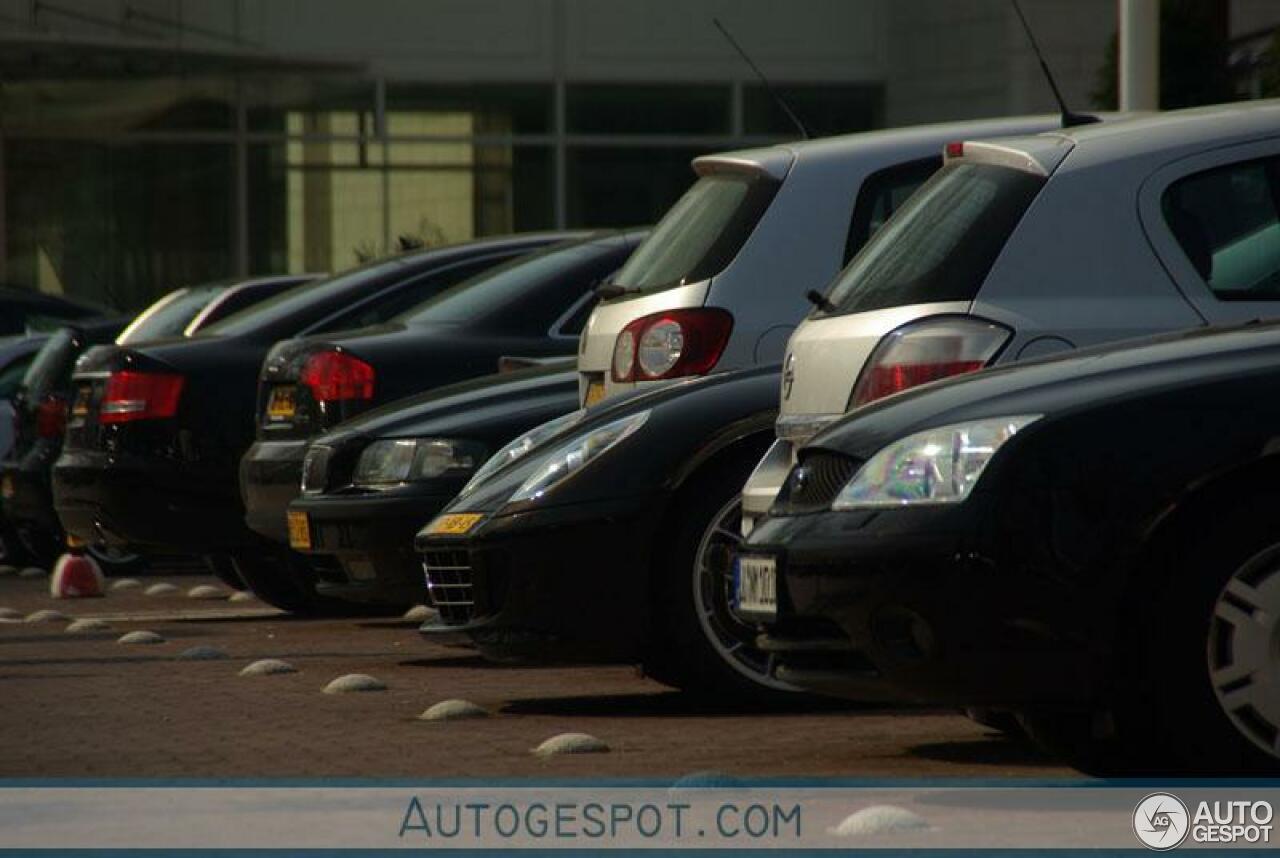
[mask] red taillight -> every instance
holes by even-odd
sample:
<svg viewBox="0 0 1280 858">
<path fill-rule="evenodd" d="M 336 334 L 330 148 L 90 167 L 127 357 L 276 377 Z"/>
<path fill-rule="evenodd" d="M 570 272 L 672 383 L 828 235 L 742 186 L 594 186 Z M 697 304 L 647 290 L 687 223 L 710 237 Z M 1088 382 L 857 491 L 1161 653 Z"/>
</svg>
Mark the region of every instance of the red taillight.
<svg viewBox="0 0 1280 858">
<path fill-rule="evenodd" d="M 186 378 L 178 374 L 131 371 L 117 371 L 108 376 L 99 409 L 99 421 L 105 424 L 129 422 L 137 420 L 171 418 L 176 414 L 178 404 Z"/>
<path fill-rule="evenodd" d="M 961 141 L 953 141 L 945 144 L 944 153 L 946 158 L 958 158 L 964 156 L 964 143 Z"/>
<path fill-rule="evenodd" d="M 63 398 L 52 394 L 44 397 L 37 406 L 35 410 L 37 435 L 41 438 L 59 438 L 65 430 L 67 414 L 67 401 Z"/>
<path fill-rule="evenodd" d="M 1005 327 L 974 318 L 944 317 L 919 321 L 902 327 L 885 336 L 873 351 L 855 385 L 849 407 L 854 408 L 925 383 L 982 369 L 993 360 L 1011 336 Z"/>
<path fill-rule="evenodd" d="M 715 366 L 727 345 L 733 324 L 733 316 L 724 310 L 712 308 L 695 308 L 669 311 L 641 317 L 628 324 L 619 335 L 615 343 L 612 377 L 615 382 L 647 381 L 705 374 Z"/>
<path fill-rule="evenodd" d="M 310 355 L 305 361 L 300 377 L 300 382 L 309 388 L 315 401 L 322 403 L 349 400 L 371 400 L 374 394 L 375 370 L 371 365 L 346 353 L 335 351 L 324 351 Z"/>
</svg>

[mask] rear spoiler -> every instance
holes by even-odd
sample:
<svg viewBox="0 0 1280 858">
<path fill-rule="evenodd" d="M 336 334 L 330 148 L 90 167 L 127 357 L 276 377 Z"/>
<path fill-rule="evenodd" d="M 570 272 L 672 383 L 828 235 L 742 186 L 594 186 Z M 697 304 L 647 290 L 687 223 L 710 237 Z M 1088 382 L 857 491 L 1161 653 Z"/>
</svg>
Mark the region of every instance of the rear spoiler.
<svg viewBox="0 0 1280 858">
<path fill-rule="evenodd" d="M 749 155 L 745 152 L 708 155 L 695 158 L 692 163 L 693 168 L 698 177 L 719 174 L 743 174 L 765 176 L 780 181 L 785 178 L 795 159 L 794 153 L 784 147 L 773 147 L 759 150 L 752 150 Z"/>
<path fill-rule="evenodd" d="M 996 165 L 1019 170 L 1046 178 L 1054 171 L 1075 145 L 1069 137 L 1055 134 L 1043 134 L 997 142 L 983 141 L 966 141 L 947 144 L 944 151 L 944 163 L 949 164 L 958 161 Z"/>
</svg>

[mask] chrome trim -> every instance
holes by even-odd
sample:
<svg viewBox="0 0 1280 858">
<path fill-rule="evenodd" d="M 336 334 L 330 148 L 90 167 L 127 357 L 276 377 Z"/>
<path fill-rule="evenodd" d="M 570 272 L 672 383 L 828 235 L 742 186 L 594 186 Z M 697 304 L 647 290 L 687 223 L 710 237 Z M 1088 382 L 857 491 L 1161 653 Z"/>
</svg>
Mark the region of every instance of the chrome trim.
<svg viewBox="0 0 1280 858">
<path fill-rule="evenodd" d="M 790 442 L 797 446 L 801 446 L 828 426 L 845 415 L 837 413 L 835 414 L 800 414 L 782 415 L 776 420 L 775 427 L 776 437 Z"/>
</svg>

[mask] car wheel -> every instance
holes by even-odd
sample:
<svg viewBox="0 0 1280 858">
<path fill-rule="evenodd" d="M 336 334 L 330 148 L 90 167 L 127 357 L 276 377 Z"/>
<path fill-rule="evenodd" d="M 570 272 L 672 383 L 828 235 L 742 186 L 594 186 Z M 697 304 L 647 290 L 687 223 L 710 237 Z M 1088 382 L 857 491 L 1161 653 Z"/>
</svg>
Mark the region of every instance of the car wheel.
<svg viewBox="0 0 1280 858">
<path fill-rule="evenodd" d="M 1193 537 L 1169 541 L 1154 572 L 1141 582 L 1140 612 L 1128 611 L 1135 628 L 1118 648 L 1122 667 L 1106 705 L 1092 712 L 1024 712 L 1022 718 L 1031 736 L 1091 774 L 1249 775 L 1280 772 L 1280 548 L 1264 504 L 1244 509 L 1215 509 L 1215 523 Z"/>
<path fill-rule="evenodd" d="M 732 467 L 720 467 L 691 481 L 678 498 L 675 514 L 667 520 L 677 523 L 669 549 L 660 554 L 655 570 L 654 636 L 643 669 L 652 678 L 690 693 L 726 700 L 776 701 L 780 699 L 800 699 L 797 688 L 772 677 L 773 658 L 756 647 L 757 629 L 738 620 L 730 610 L 733 557 L 740 544 L 741 501 L 740 490 L 752 463 L 735 461 Z"/>
<path fill-rule="evenodd" d="M 335 616 L 359 613 L 351 604 L 317 594 L 314 587 L 315 575 L 302 559 L 291 554 L 263 549 L 253 552 L 239 552 L 232 556 L 233 565 L 244 585 L 265 603 L 290 613 L 305 616 Z"/>
<path fill-rule="evenodd" d="M 126 551 L 117 547 L 98 544 L 88 544 L 84 550 L 97 563 L 103 574 L 109 576 L 129 574 L 139 571 L 145 567 L 146 563 L 142 555 Z"/>
</svg>

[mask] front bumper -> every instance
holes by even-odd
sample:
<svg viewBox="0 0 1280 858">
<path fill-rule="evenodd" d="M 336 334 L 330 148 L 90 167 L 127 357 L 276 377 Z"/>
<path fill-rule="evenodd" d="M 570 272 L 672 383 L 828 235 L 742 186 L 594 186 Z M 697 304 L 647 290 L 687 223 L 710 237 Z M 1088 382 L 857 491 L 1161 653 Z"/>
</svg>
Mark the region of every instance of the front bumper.
<svg viewBox="0 0 1280 858">
<path fill-rule="evenodd" d="M 471 537 L 420 536 L 415 545 L 423 558 L 433 599 L 445 623 L 426 626 L 421 631 L 428 638 L 443 631 L 466 632 L 485 657 L 501 661 L 606 663 L 638 660 L 646 646 L 652 603 L 649 572 L 663 506 L 658 496 L 559 507 L 492 518 L 482 523 Z"/>
<path fill-rule="evenodd" d="M 307 515 L 311 549 L 301 551 L 312 560 L 318 576 L 317 592 L 349 601 L 406 606 L 421 602 L 427 597 L 421 562 L 413 548 L 414 536 L 461 488 L 460 482 L 454 491 L 424 491 L 409 485 L 388 492 L 347 495 L 301 495 L 288 506 L 289 512 Z"/>
<path fill-rule="evenodd" d="M 778 566 L 778 618 L 764 627 L 760 646 L 777 653 L 777 678 L 820 693 L 863 700 L 902 700 L 935 704 L 1009 706 L 1076 703 L 1092 700 L 1108 659 L 1107 600 L 1092 588 L 1078 585 L 1043 561 L 1044 553 L 1024 543 L 1028 536 L 993 526 L 986 500 L 976 495 L 956 506 L 862 512 L 832 512 L 762 520 L 742 552 L 775 555 Z"/>
<path fill-rule="evenodd" d="M 776 438 L 765 455 L 755 467 L 743 488 L 742 533 L 748 537 L 755 525 L 765 518 L 782 488 L 795 461 L 795 447 L 790 441 Z"/>
<path fill-rule="evenodd" d="M 245 512 L 245 523 L 252 530 L 277 543 L 288 544 L 289 538 L 286 517 L 286 511 L 290 503 L 299 496 L 303 463 L 308 445 L 307 439 L 294 441 L 257 442 L 252 445 L 240 461 L 239 481 Z"/>
<path fill-rule="evenodd" d="M 53 497 L 57 514 L 68 533 L 88 542 L 103 542 L 111 545 L 165 548 L 181 553 L 212 553 L 255 544 L 256 538 L 244 525 L 242 506 L 236 493 L 217 490 L 226 480 L 158 458 L 87 451 L 65 451 L 53 469 Z"/>
</svg>

